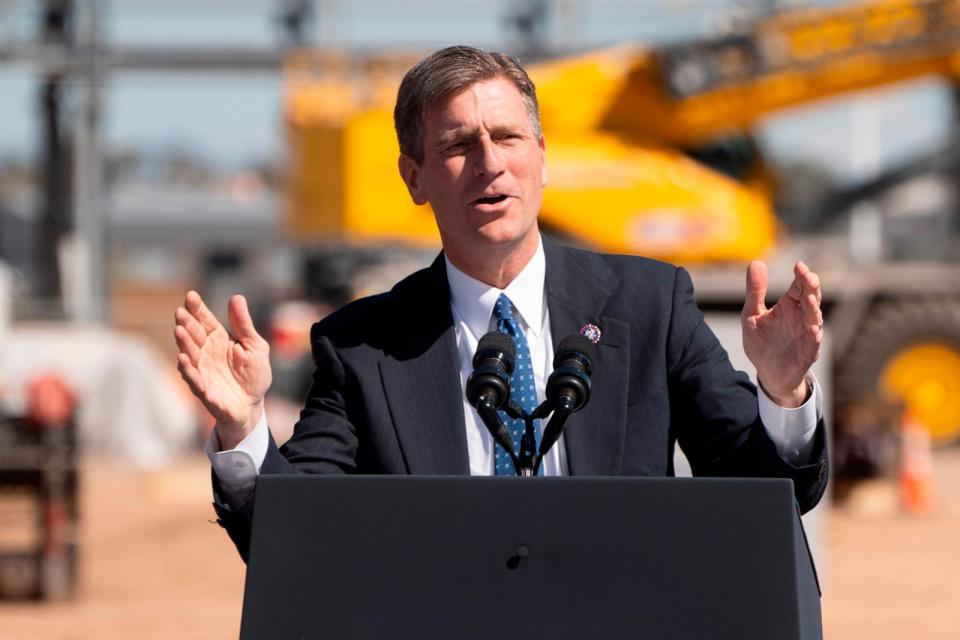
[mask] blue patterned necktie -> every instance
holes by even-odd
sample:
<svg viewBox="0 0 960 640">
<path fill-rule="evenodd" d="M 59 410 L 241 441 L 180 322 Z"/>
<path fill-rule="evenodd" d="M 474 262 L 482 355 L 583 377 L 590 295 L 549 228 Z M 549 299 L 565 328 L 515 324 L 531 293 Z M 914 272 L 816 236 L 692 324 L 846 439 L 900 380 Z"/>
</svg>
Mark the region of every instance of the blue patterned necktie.
<svg viewBox="0 0 960 640">
<path fill-rule="evenodd" d="M 528 414 L 532 413 L 538 405 L 530 353 L 527 341 L 513 313 L 513 305 L 508 297 L 501 293 L 495 303 L 493 315 L 497 322 L 497 330 L 511 337 L 516 347 L 516 364 L 511 380 L 511 399 L 515 402 Z M 524 419 L 512 419 L 500 410 L 500 415 L 512 438 L 515 451 L 519 457 L 521 439 L 525 430 Z M 515 476 L 516 472 L 509 455 L 501 446 L 495 444 L 495 475 Z M 536 437 L 539 438 L 539 419 L 534 424 Z"/>
</svg>

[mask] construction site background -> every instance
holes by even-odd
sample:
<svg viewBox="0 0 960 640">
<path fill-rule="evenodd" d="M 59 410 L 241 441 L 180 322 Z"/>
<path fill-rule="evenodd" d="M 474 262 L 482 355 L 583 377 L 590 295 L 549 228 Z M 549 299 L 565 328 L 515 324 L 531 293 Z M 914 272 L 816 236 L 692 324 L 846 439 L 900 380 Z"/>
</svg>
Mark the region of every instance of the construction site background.
<svg viewBox="0 0 960 640">
<path fill-rule="evenodd" d="M 956 137 L 960 36 L 960 3 L 951 0 L 626 2 L 619 0 L 394 3 L 387 0 L 184 1 L 0 0 L 0 447 L 0 638 L 236 637 L 245 570 L 224 532 L 213 524 L 208 465 L 200 452 L 211 422 L 176 375 L 172 314 L 188 289 L 197 289 L 222 318 L 232 293 L 247 294 L 258 327 L 271 342 L 275 381 L 268 408 L 277 439 L 289 435 L 310 375 L 308 332 L 311 323 L 352 298 L 381 290 L 432 259 L 438 247 L 429 210 L 408 204 L 397 176 L 389 113 L 399 72 L 424 52 L 455 41 L 517 54 L 539 85 L 551 175 L 542 218 L 548 231 L 569 244 L 659 257 L 686 265 L 693 273 L 699 299 L 737 366 L 746 366 L 738 346 L 736 317 L 746 259 L 767 259 L 777 288 L 796 258 L 807 260 L 825 279 L 828 345 L 816 373 L 827 389 L 836 482 L 828 499 L 807 518 L 822 580 L 825 638 L 953 638 L 960 630 L 960 448 L 960 157 Z"/>
</svg>

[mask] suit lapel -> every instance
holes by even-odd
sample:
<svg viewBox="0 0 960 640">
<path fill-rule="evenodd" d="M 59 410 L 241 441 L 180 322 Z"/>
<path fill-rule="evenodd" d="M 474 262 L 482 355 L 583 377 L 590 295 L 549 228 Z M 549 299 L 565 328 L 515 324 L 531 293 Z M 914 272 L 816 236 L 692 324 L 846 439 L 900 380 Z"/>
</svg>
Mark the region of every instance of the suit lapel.
<svg viewBox="0 0 960 640">
<path fill-rule="evenodd" d="M 449 294 L 444 261 L 441 254 L 431 267 L 401 284 L 392 292 L 394 317 L 382 319 L 398 328 L 380 365 L 380 372 L 387 402 L 409 473 L 427 475 L 469 475 L 469 468 L 455 332 L 450 309 Z"/>
<path fill-rule="evenodd" d="M 544 237 L 544 248 L 547 262 L 546 289 L 552 336 L 555 350 L 566 336 L 577 333 L 588 323 L 600 328 L 602 335 L 597 347 L 592 376 L 591 399 L 583 409 L 569 418 L 564 431 L 564 440 L 570 475 L 615 475 L 621 472 L 624 446 L 627 388 L 629 376 L 629 326 L 621 320 L 602 315 L 610 292 L 620 278 L 613 271 L 601 272 L 588 268 L 574 252 L 554 244 Z"/>
<path fill-rule="evenodd" d="M 380 364 L 381 381 L 409 474 L 469 475 L 469 468 L 458 357 L 444 262 L 441 254 L 428 269 L 405 281 L 393 292 L 395 318 L 383 318 L 398 328 Z M 603 314 L 608 299 L 619 278 L 613 271 L 596 272 L 597 265 L 586 266 L 577 254 L 543 238 L 546 261 L 546 291 L 554 348 L 568 335 L 579 332 L 586 323 L 595 324 L 603 331 L 594 362 L 591 398 L 586 407 L 569 418 L 563 433 L 570 475 L 617 475 L 622 467 L 631 332 L 626 322 Z"/>
</svg>

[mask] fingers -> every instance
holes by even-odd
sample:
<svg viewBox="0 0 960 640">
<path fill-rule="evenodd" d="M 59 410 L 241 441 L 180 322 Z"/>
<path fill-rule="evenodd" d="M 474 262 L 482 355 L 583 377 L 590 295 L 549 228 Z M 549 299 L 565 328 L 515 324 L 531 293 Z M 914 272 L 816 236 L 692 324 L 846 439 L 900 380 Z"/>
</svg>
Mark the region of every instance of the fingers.
<svg viewBox="0 0 960 640">
<path fill-rule="evenodd" d="M 813 352 L 811 356 L 811 363 L 819 358 L 824 335 L 823 326 L 823 316 L 820 304 L 822 297 L 819 284 L 819 279 L 816 274 L 809 270 L 803 262 L 798 262 L 795 268 L 796 279 L 802 282 L 804 292 L 800 300 L 800 305 L 807 334 L 813 345 Z"/>
<path fill-rule="evenodd" d="M 819 326 L 807 326 L 807 332 L 808 340 L 804 346 L 804 351 L 807 355 L 807 369 L 814 364 L 819 358 L 821 354 L 823 338 L 824 337 L 823 328 Z"/>
<path fill-rule="evenodd" d="M 177 368 L 183 379 L 187 384 L 193 394 L 198 398 L 202 398 L 204 389 L 199 372 L 196 368 L 190 361 L 189 357 L 183 353 L 179 353 L 177 359 Z"/>
<path fill-rule="evenodd" d="M 244 296 L 238 294 L 231 297 L 228 304 L 228 316 L 231 327 L 237 339 L 244 342 L 252 341 L 262 341 L 261 337 L 257 332 L 255 328 Z"/>
<path fill-rule="evenodd" d="M 195 367 L 199 366 L 202 352 L 207 343 L 208 335 L 199 322 L 189 311 L 179 306 L 175 312 L 175 320 L 174 335 L 177 346 L 181 355 L 186 356 L 188 362 Z"/>
<path fill-rule="evenodd" d="M 795 277 L 792 282 L 785 295 L 796 303 L 800 303 L 802 298 L 804 289 L 803 280 L 803 276 L 798 274 L 798 271 L 803 263 L 799 262 L 794 267 Z"/>
<path fill-rule="evenodd" d="M 183 328 L 190 339 L 199 346 L 202 347 L 207 337 L 207 333 L 193 315 L 183 307 L 178 307 L 175 312 L 175 327 L 179 327 Z"/>
<path fill-rule="evenodd" d="M 178 324 L 174 330 L 174 335 L 180 354 L 185 355 L 193 366 L 197 366 L 200 361 L 202 344 L 195 341 L 184 327 Z"/>
<path fill-rule="evenodd" d="M 175 311 L 175 319 L 174 336 L 179 352 L 177 356 L 177 368 L 182 378 L 195 396 L 202 397 L 204 388 L 197 367 L 199 363 L 201 352 L 207 338 L 207 333 L 193 313 L 184 307 L 178 307 Z M 195 292 L 189 291 L 185 300 L 185 306 L 196 310 L 203 303 Z"/>
<path fill-rule="evenodd" d="M 205 330 L 193 315 L 183 307 L 178 307 L 175 313 L 175 320 L 177 325 L 183 327 L 189 335 L 197 344 L 202 344 L 205 340 L 208 334 Z"/>
<path fill-rule="evenodd" d="M 810 270 L 808 266 L 800 260 L 794 266 L 795 280 L 800 282 L 805 293 L 811 293 L 815 295 L 818 305 L 822 300 L 822 295 L 820 279 L 817 274 Z"/>
<path fill-rule="evenodd" d="M 794 278 L 786 294 L 790 298 L 796 303 L 800 303 L 803 296 L 809 294 L 815 295 L 817 304 L 821 303 L 822 297 L 819 278 L 803 261 L 798 261 L 794 267 Z"/>
<path fill-rule="evenodd" d="M 823 321 L 822 311 L 819 305 L 816 295 L 812 293 L 808 293 L 802 297 L 800 306 L 803 313 L 803 320 L 806 325 L 812 328 L 822 329 Z"/>
<path fill-rule="evenodd" d="M 822 335 L 823 316 L 820 306 L 822 299 L 819 277 L 812 271 L 802 261 L 798 261 L 794 268 L 795 275 L 794 284 L 801 289 L 799 300 L 805 324 L 809 326 L 819 328 Z"/>
<path fill-rule="evenodd" d="M 766 266 L 762 261 L 754 260 L 748 267 L 746 277 L 746 293 L 742 316 L 746 317 L 760 314 L 765 311 L 765 299 L 768 281 L 768 275 Z"/>
<path fill-rule="evenodd" d="M 207 307 L 198 293 L 192 290 L 187 293 L 185 300 L 185 308 L 198 322 L 207 335 L 217 330 L 222 328 L 222 326 L 215 316 Z"/>
</svg>

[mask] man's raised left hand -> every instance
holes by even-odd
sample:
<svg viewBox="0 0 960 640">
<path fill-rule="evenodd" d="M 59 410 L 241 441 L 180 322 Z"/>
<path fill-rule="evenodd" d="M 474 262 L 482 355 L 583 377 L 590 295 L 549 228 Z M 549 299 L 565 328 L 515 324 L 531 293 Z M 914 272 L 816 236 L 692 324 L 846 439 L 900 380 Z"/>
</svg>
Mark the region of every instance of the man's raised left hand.
<svg viewBox="0 0 960 640">
<path fill-rule="evenodd" d="M 754 261 L 748 266 L 746 280 L 746 299 L 741 315 L 743 342 L 745 353 L 755 367 L 760 385 L 770 398 L 781 406 L 789 408 L 800 406 L 806 399 L 808 391 L 805 375 L 819 356 L 823 337 L 823 317 L 820 305 L 822 298 L 819 277 L 802 262 L 797 262 L 794 268 L 794 280 L 785 294 L 769 310 L 765 305 L 768 277 L 766 265 L 760 261 Z"/>
</svg>

